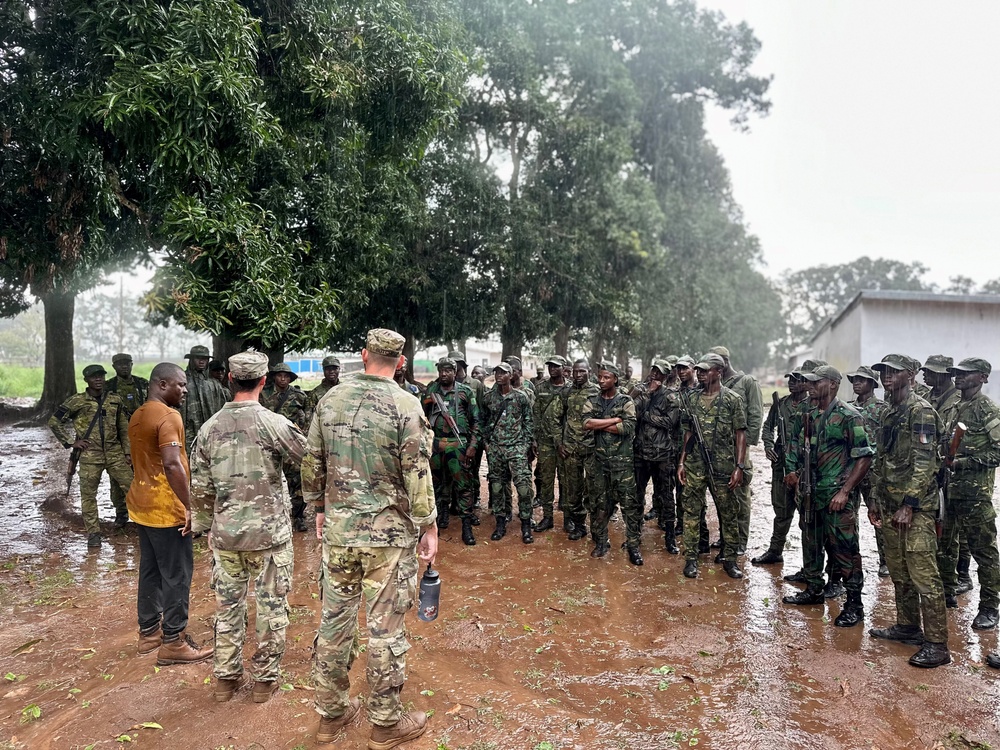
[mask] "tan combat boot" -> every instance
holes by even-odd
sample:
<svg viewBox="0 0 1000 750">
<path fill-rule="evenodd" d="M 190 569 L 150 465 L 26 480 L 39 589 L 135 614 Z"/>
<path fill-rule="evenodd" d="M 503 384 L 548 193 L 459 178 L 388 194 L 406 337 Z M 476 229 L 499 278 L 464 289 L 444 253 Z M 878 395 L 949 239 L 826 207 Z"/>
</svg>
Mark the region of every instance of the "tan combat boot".
<svg viewBox="0 0 1000 750">
<path fill-rule="evenodd" d="M 140 629 L 138 643 L 138 654 L 143 655 L 150 653 L 160 647 L 162 638 L 162 630 L 160 624 L 153 630 L 144 634 Z"/>
<path fill-rule="evenodd" d="M 358 716 L 361 706 L 359 698 L 350 699 L 349 705 L 344 714 L 339 717 L 333 718 L 322 717 L 316 737 L 318 743 L 323 744 L 332 743 L 337 735 L 353 721 Z"/>
<path fill-rule="evenodd" d="M 212 657 L 215 648 L 208 646 L 200 648 L 186 632 L 182 631 L 177 638 L 171 641 L 161 643 L 158 654 L 157 665 L 162 666 L 200 662 Z"/>
<path fill-rule="evenodd" d="M 243 676 L 232 678 L 221 678 L 217 680 L 213 693 L 214 699 L 218 702 L 226 702 L 232 699 L 235 693 L 245 684 L 245 680 Z"/>
<path fill-rule="evenodd" d="M 426 715 L 423 711 L 405 714 L 394 724 L 386 727 L 374 725 L 368 743 L 369 750 L 387 750 L 417 738 L 423 734 L 426 728 Z"/>
<path fill-rule="evenodd" d="M 273 681 L 259 681 L 255 682 L 252 692 L 252 701 L 255 703 L 264 703 L 268 701 L 273 693 L 278 690 L 278 682 Z"/>
</svg>

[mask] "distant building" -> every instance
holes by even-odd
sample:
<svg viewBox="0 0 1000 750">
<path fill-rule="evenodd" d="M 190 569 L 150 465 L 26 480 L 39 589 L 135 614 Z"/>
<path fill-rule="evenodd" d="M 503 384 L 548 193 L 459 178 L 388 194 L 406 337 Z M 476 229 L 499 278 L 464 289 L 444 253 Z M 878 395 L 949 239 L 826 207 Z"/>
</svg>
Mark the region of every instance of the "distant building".
<svg viewBox="0 0 1000 750">
<path fill-rule="evenodd" d="M 862 364 L 871 366 L 888 353 L 902 353 L 924 361 L 931 354 L 941 354 L 953 357 L 956 363 L 965 358 L 974 356 L 988 359 L 996 370 L 982 390 L 994 400 L 1000 401 L 1000 295 L 960 295 L 923 292 L 869 290 L 860 292 L 814 334 L 810 342 L 810 357 L 825 360 L 845 374 Z M 849 398 L 853 392 L 845 377 L 839 396 Z"/>
</svg>

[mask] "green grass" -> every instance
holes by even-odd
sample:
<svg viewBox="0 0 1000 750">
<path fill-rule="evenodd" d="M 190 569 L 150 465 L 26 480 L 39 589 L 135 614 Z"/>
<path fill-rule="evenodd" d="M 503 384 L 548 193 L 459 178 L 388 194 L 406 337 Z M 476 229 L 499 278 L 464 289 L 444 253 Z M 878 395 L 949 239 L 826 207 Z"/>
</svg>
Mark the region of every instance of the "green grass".
<svg viewBox="0 0 1000 750">
<path fill-rule="evenodd" d="M 24 397 L 39 398 L 42 391 L 44 372 L 44 368 L 13 365 L 0 364 L 0 397 L 13 398 Z M 156 363 L 150 362 L 135 364 L 133 374 L 147 379 Z M 86 385 L 82 377 L 82 371 L 84 367 L 93 363 L 88 361 L 76 364 L 76 375 L 77 391 L 85 390 Z M 107 369 L 109 379 L 115 375 L 110 363 L 104 361 L 103 366 Z"/>
</svg>

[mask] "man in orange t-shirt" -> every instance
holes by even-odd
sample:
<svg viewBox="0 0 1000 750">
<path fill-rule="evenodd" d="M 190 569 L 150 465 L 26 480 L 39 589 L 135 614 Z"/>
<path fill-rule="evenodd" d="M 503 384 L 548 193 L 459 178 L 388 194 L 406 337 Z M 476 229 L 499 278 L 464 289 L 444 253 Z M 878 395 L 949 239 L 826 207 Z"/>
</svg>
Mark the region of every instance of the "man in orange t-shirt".
<svg viewBox="0 0 1000 750">
<path fill-rule="evenodd" d="M 130 519 L 138 525 L 140 545 L 138 592 L 139 654 L 146 654 L 158 649 L 157 665 L 199 662 L 212 656 L 212 647 L 200 648 L 186 632 L 193 561 L 189 491 L 190 472 L 184 442 L 183 422 L 177 409 L 187 393 L 186 374 L 174 363 L 159 363 L 150 375 L 148 400 L 132 416 L 128 428 L 135 476 L 126 499 Z"/>
</svg>

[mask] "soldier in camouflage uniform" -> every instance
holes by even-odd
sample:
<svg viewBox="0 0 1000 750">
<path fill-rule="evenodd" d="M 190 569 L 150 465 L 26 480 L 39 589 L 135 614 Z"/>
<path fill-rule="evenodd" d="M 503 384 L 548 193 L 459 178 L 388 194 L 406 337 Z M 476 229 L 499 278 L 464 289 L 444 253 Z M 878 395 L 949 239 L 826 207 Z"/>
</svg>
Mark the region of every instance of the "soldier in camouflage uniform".
<svg viewBox="0 0 1000 750">
<path fill-rule="evenodd" d="M 788 438 L 793 413 L 809 398 L 805 379 L 801 374 L 785 373 L 790 393 L 772 403 L 762 429 L 762 437 L 766 456 L 771 463 L 772 472 L 771 493 L 772 506 L 775 514 L 769 547 L 765 553 L 752 559 L 752 564 L 761 565 L 782 563 L 785 544 L 796 511 L 795 490 L 785 486 L 785 458 L 788 447 L 785 443 Z"/>
<path fill-rule="evenodd" d="M 503 360 L 511 367 L 511 376 L 510 383 L 512 388 L 525 392 L 533 405 L 535 391 L 535 387 L 533 383 L 523 378 L 522 363 L 519 357 L 513 356 L 509 356 Z"/>
<path fill-rule="evenodd" d="M 304 455 L 306 439 L 298 426 L 266 409 L 258 400 L 268 369 L 268 357 L 262 353 L 247 351 L 229 358 L 235 398 L 203 424 L 191 454 L 191 483 L 192 531 L 210 531 L 213 557 L 212 585 L 216 598 L 214 672 L 217 682 L 214 693 L 217 702 L 230 700 L 243 678 L 243 646 L 246 638 L 247 598 L 251 579 L 255 589 L 257 648 L 252 658 L 253 702 L 266 702 L 278 685 L 280 661 L 284 652 L 288 615 L 287 596 L 292 584 L 293 560 L 292 534 L 288 498 L 284 490 L 280 465 L 299 466 Z"/>
<path fill-rule="evenodd" d="M 683 417 L 692 393 L 700 387 L 697 380 L 695 367 L 696 363 L 694 359 L 686 354 L 678 357 L 674 369 L 677 375 L 677 386 L 678 402 Z M 682 496 L 684 487 L 675 481 L 675 503 L 677 520 L 675 528 L 675 534 L 677 538 L 682 538 L 684 529 Z M 699 522 L 700 526 L 698 550 L 698 554 L 706 554 L 710 551 L 709 534 L 707 523 L 707 512 L 703 511 Z M 683 436 L 680 423 L 678 429 L 674 443 L 679 447 Z"/>
<path fill-rule="evenodd" d="M 869 631 L 872 636 L 922 646 L 910 659 L 910 665 L 929 668 L 951 662 L 947 644 L 948 630 L 944 592 L 936 559 L 937 541 L 935 528 L 938 505 L 937 475 L 940 462 L 938 450 L 943 428 L 940 418 L 929 403 L 912 392 L 911 383 L 920 363 L 904 354 L 889 354 L 871 369 L 879 371 L 889 402 L 876 429 L 877 445 L 874 494 L 877 508 L 868 508 L 871 523 L 883 526 L 886 557 L 895 590 L 897 623 L 888 628 L 874 628 Z"/>
<path fill-rule="evenodd" d="M 408 362 L 407 358 L 403 356 L 395 371 L 393 378 L 400 388 L 414 396 L 419 396 L 420 392 L 420 388 L 406 378 L 406 369 Z"/>
<path fill-rule="evenodd" d="M 306 417 L 307 397 L 299 387 L 291 384 L 299 377 L 286 363 L 279 363 L 271 367 L 272 383 L 264 388 L 259 397 L 260 403 L 267 409 L 286 418 L 302 431 L 309 429 Z M 291 501 L 293 527 L 296 531 L 303 532 L 307 531 L 308 527 L 305 517 L 305 502 L 303 498 L 301 475 L 297 465 L 285 464 L 283 468 Z"/>
<path fill-rule="evenodd" d="M 456 361 L 456 382 L 467 386 L 473 389 L 477 406 L 481 409 L 487 388 L 484 384 L 486 373 L 482 367 L 473 368 L 473 376 L 469 374 L 465 353 L 457 350 L 449 353 L 448 357 Z M 480 508 L 481 496 L 480 478 L 482 461 L 485 449 L 484 444 L 480 441 L 476 449 L 476 453 L 468 470 L 473 487 L 473 503 L 472 526 L 479 526 L 480 522 L 476 511 Z M 481 373 L 481 377 L 475 375 L 477 368 Z"/>
<path fill-rule="evenodd" d="M 222 384 L 225 390 L 228 378 L 225 364 L 219 360 L 211 360 L 208 368 L 209 376 Z"/>
<path fill-rule="evenodd" d="M 540 503 L 543 519 L 533 527 L 538 532 L 551 530 L 554 525 L 553 519 L 555 498 L 556 477 L 557 471 L 562 489 L 564 470 L 559 450 L 562 443 L 565 412 L 565 399 L 570 387 L 563 377 L 563 367 L 566 361 L 557 354 L 546 361 L 550 377 L 536 384 L 535 399 L 533 407 L 533 420 L 537 450 L 537 471 Z M 562 493 L 560 493 L 560 503 L 562 506 Z"/>
<path fill-rule="evenodd" d="M 633 376 L 633 369 L 631 365 L 626 365 L 622 368 L 619 368 L 619 371 L 625 370 L 625 377 L 621 378 L 618 388 L 620 392 L 631 397 L 631 394 L 635 388 L 641 384 L 639 380 Z"/>
<path fill-rule="evenodd" d="M 660 526 L 665 532 L 665 548 L 671 554 L 679 554 L 675 531 L 675 508 L 673 496 L 674 479 L 676 470 L 676 439 L 679 428 L 680 414 L 677 392 L 666 388 L 665 383 L 672 366 L 665 360 L 653 359 L 648 385 L 643 388 L 637 388 L 638 393 L 634 399 L 637 422 L 634 444 L 636 492 L 640 508 L 644 508 L 647 484 L 652 480 L 653 488 L 652 511 Z"/>
<path fill-rule="evenodd" d="M 471 546 L 476 544 L 472 526 L 473 508 L 472 478 L 469 469 L 476 453 L 480 437 L 480 414 L 473 389 L 456 382 L 456 361 L 450 358 L 442 358 L 437 363 L 439 379 L 429 384 L 421 399 L 422 408 L 433 430 L 434 438 L 430 464 L 437 507 L 437 526 L 442 529 L 449 526 L 449 510 L 453 494 L 457 497 L 459 514 L 462 520 L 462 537 L 465 544 Z M 458 433 L 450 425 L 446 415 L 450 415 Z"/>
<path fill-rule="evenodd" d="M 187 395 L 181 404 L 180 410 L 185 430 L 185 442 L 189 455 L 201 425 L 213 414 L 219 410 L 229 399 L 229 395 L 217 379 L 210 377 L 208 370 L 210 355 L 207 346 L 193 346 L 185 358 L 190 361 L 186 372 L 188 384 Z"/>
<path fill-rule="evenodd" d="M 625 543 L 630 563 L 637 566 L 644 565 L 640 550 L 643 506 L 638 499 L 636 490 L 633 441 L 636 429 L 636 411 L 633 399 L 618 390 L 619 371 L 613 364 L 605 362 L 598 367 L 599 393 L 588 400 L 582 410 L 583 428 L 594 432 L 594 452 L 588 467 L 588 493 L 590 505 L 591 534 L 595 547 L 590 556 L 603 558 L 609 551 L 608 523 L 616 507 L 620 505 L 626 529 Z"/>
<path fill-rule="evenodd" d="M 742 578 L 743 574 L 737 563 L 737 549 L 738 501 L 735 491 L 745 479 L 746 441 L 746 410 L 741 397 L 720 383 L 725 364 L 721 356 L 710 352 L 695 366 L 702 388 L 691 393 L 686 402 L 681 422 L 683 435 L 678 463 L 678 481 L 683 487 L 685 563 L 684 575 L 689 578 L 697 578 L 700 523 L 706 504 L 706 489 L 713 492 L 724 546 L 717 558 L 730 578 Z M 706 442 L 698 446 L 696 421 Z M 705 459 L 704 452 L 710 457 L 711 469 Z"/>
<path fill-rule="evenodd" d="M 588 361 L 580 359 L 572 365 L 572 383 L 566 395 L 563 436 L 559 452 L 562 458 L 566 479 L 565 484 L 566 496 L 560 499 L 564 514 L 568 514 L 572 525 L 568 532 L 569 541 L 578 541 L 586 536 L 586 515 L 590 507 L 587 474 L 594 452 L 594 432 L 584 428 L 583 411 L 589 401 L 599 394 L 599 387 L 590 382 Z"/>
<path fill-rule="evenodd" d="M 737 554 L 745 554 L 748 541 L 752 500 L 751 483 L 753 476 L 753 467 L 748 448 L 759 443 L 763 418 L 763 403 L 760 385 L 752 375 L 734 369 L 730 363 L 729 350 L 723 346 L 712 347 L 709 351 L 720 355 L 725 363 L 722 384 L 742 397 L 746 413 L 747 430 L 746 435 L 748 450 L 746 458 L 745 480 L 736 490 L 739 512 Z"/>
<path fill-rule="evenodd" d="M 486 393 L 482 410 L 483 438 L 486 443 L 491 505 L 497 523 L 491 539 L 498 542 L 506 533 L 506 523 L 512 511 L 511 482 L 518 491 L 518 513 L 521 524 L 522 540 L 525 544 L 533 543 L 531 515 L 534 491 L 528 454 L 532 447 L 534 433 L 531 402 L 524 391 L 511 386 L 512 366 L 504 361 L 494 368 L 495 386 Z"/>
<path fill-rule="evenodd" d="M 814 424 L 809 437 L 812 444 L 811 461 L 813 465 L 813 518 L 803 524 L 803 547 L 824 545 L 829 552 L 832 564 L 847 588 L 847 601 L 834 623 L 836 627 L 852 627 L 862 621 L 864 612 L 862 603 L 863 573 L 858 531 L 857 513 L 859 498 L 855 490 L 868 471 L 874 452 L 861 415 L 852 407 L 842 402 L 836 395 L 842 379 L 840 372 L 827 364 L 805 375 L 811 396 L 816 400 L 820 415 Z M 807 589 L 782 599 L 786 603 L 799 605 L 823 603 L 824 599 L 824 581 L 822 559 L 816 556 L 806 568 Z M 791 485 L 794 489 L 798 477 L 793 477 Z"/>
<path fill-rule="evenodd" d="M 360 712 L 360 701 L 349 697 L 351 665 L 356 652 L 352 650 L 362 596 L 367 600 L 367 678 L 370 691 L 367 706 L 372 729 L 368 747 L 393 747 L 423 734 L 427 716 L 421 712 L 404 713 L 400 695 L 405 679 L 407 642 L 404 617 L 416 600 L 418 560 L 431 564 L 437 552 L 436 510 L 429 463 L 432 434 L 419 402 L 401 389 L 392 379 L 406 339 L 392 330 L 372 329 L 361 356 L 366 371 L 334 388 L 319 404 L 310 428 L 302 468 L 304 496 L 316 506 L 316 529 L 322 536 L 322 615 L 315 646 L 313 677 L 316 710 L 322 717 L 316 739 L 328 743 Z"/>
<path fill-rule="evenodd" d="M 88 386 L 84 392 L 69 397 L 56 410 L 48 422 L 49 428 L 64 447 L 78 452 L 81 501 L 81 512 L 88 537 L 88 547 L 97 548 L 101 546 L 97 492 L 102 474 L 106 471 L 111 480 L 127 491 L 133 479 L 130 454 L 126 409 L 119 395 L 105 391 L 106 370 L 99 364 L 85 367 L 82 374 Z M 128 513 L 124 497 L 111 495 L 116 512 L 115 526 L 120 529 L 128 522 Z M 72 422 L 73 432 L 69 431 L 67 422 Z"/>
<path fill-rule="evenodd" d="M 107 381 L 105 387 L 105 393 L 117 393 L 121 399 L 127 422 L 135 411 L 145 402 L 149 391 L 149 383 L 146 379 L 132 375 L 133 361 L 132 355 L 125 353 L 117 353 L 112 358 L 112 363 L 116 376 Z M 124 506 L 128 487 L 121 488 L 115 480 L 110 478 L 110 492 L 112 503 L 116 508 Z"/>
<path fill-rule="evenodd" d="M 324 378 L 316 387 L 307 393 L 305 427 L 307 431 L 319 400 L 332 388 L 340 384 L 341 363 L 338 357 L 330 355 L 323 358 L 322 363 Z"/>
<path fill-rule="evenodd" d="M 971 626 L 976 629 L 991 629 L 997 626 L 1000 601 L 1000 556 L 997 545 L 996 512 L 992 502 L 996 469 L 1000 464 L 1000 407 L 981 391 L 991 372 L 991 363 L 979 358 L 969 358 L 950 368 L 960 392 L 960 401 L 949 411 L 942 438 L 946 449 L 957 424 L 963 423 L 967 430 L 950 465 L 951 475 L 948 483 L 943 531 L 938 548 L 938 561 L 946 596 L 954 598 L 958 587 L 956 568 L 959 550 L 958 538 L 967 539 L 971 554 L 977 562 L 980 587 L 979 611 Z"/>
</svg>

